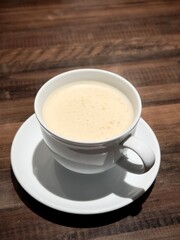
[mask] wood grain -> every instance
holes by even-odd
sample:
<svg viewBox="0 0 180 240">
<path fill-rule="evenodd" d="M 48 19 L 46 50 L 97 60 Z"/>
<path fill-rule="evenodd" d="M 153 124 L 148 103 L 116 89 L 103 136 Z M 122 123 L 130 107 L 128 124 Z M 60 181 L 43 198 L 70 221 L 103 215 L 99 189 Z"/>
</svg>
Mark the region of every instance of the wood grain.
<svg viewBox="0 0 180 240">
<path fill-rule="evenodd" d="M 176 0 L 127 0 L 94 0 L 90 1 L 76 0 L 50 0 L 30 0 L 26 1 L 14 0 L 0 1 L 0 239 L 4 240 L 13 239 L 42 239 L 85 240 L 92 239 L 96 240 L 137 239 L 169 239 L 176 240 L 180 239 L 180 169 L 179 165 L 180 161 L 180 26 L 180 2 Z M 108 213 L 93 216 L 68 214 L 51 209 L 38 202 L 25 192 L 16 179 L 11 169 L 10 158 L 11 145 L 15 134 L 23 122 L 34 113 L 34 98 L 39 88 L 51 77 L 68 70 L 93 67 L 107 70 L 117 73 L 129 80 L 137 89 L 141 95 L 143 106 L 142 116 L 155 132 L 161 148 L 161 166 L 157 178 L 149 190 L 133 203 L 121 209 Z"/>
</svg>

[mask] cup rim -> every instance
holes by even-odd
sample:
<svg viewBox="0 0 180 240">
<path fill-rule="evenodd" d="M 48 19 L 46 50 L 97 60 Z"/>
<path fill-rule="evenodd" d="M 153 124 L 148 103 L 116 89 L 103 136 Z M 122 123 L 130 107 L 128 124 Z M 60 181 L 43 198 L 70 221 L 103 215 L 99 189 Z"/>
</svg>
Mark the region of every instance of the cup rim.
<svg viewBox="0 0 180 240">
<path fill-rule="evenodd" d="M 130 134 L 136 126 L 140 118 L 142 109 L 142 104 L 140 96 L 138 92 L 132 83 L 131 83 L 120 75 L 117 74 L 109 71 L 100 69 L 92 68 L 83 68 L 81 69 L 77 69 L 64 72 L 57 75 L 53 77 L 44 83 L 40 88 L 37 93 L 35 97 L 34 103 L 34 107 L 35 115 L 42 128 L 48 133 L 55 139 L 65 143 L 69 143 L 75 145 L 88 146 L 88 145 L 92 146 L 97 145 L 102 145 L 107 144 L 111 142 L 117 141 L 122 138 L 123 139 L 125 138 L 122 136 L 126 136 Z M 63 137 L 57 134 L 48 128 L 44 122 L 43 122 L 38 109 L 38 104 L 41 94 L 44 89 L 45 88 L 54 81 L 57 81 L 58 78 L 67 75 L 71 74 L 75 72 L 87 72 L 85 71 L 94 72 L 101 72 L 107 74 L 109 74 L 117 78 L 117 77 L 123 81 L 132 89 L 133 89 L 135 95 L 138 103 L 138 107 L 135 118 L 134 119 L 131 125 L 124 131 L 119 134 L 115 135 L 112 137 L 108 139 L 96 141 L 81 141 L 77 140 L 77 141 L 72 139 Z"/>
</svg>

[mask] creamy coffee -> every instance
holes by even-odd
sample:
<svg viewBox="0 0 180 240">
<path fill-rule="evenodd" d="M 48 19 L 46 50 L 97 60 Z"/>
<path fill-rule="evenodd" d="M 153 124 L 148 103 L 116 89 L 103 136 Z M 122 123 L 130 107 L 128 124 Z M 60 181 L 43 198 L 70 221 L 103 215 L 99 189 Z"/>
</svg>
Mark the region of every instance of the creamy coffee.
<svg viewBox="0 0 180 240">
<path fill-rule="evenodd" d="M 117 136 L 127 129 L 133 121 L 134 114 L 132 105 L 128 98 L 119 90 L 107 84 L 93 81 L 80 81 L 71 83 L 61 86 L 52 92 L 47 98 L 44 103 L 42 111 L 43 120 L 49 129 L 60 136 L 71 140 L 87 142 L 104 141 Z"/>
</svg>

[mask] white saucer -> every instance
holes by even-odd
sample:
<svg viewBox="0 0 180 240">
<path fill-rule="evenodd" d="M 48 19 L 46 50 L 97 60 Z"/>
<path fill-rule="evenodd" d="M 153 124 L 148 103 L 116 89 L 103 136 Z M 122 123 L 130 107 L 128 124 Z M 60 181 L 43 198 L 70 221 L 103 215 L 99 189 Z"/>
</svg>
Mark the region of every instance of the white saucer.
<svg viewBox="0 0 180 240">
<path fill-rule="evenodd" d="M 143 119 L 140 119 L 135 135 L 147 142 L 151 147 L 154 150 L 156 159 L 154 165 L 150 171 L 144 174 L 137 174 L 130 173 L 117 166 L 108 171 L 99 174 L 89 175 L 80 174 L 69 171 L 63 167 L 50 157 L 48 150 L 42 139 L 42 135 L 37 121 L 35 115 L 33 115 L 25 121 L 18 131 L 13 141 L 11 152 L 11 163 L 14 174 L 21 185 L 30 195 L 40 202 L 52 208 L 66 212 L 81 214 L 94 214 L 108 212 L 126 206 L 142 195 L 151 186 L 157 175 L 160 165 L 160 150 L 158 142 L 152 130 Z M 128 157 L 132 157 L 131 152 L 127 152 Z"/>
</svg>

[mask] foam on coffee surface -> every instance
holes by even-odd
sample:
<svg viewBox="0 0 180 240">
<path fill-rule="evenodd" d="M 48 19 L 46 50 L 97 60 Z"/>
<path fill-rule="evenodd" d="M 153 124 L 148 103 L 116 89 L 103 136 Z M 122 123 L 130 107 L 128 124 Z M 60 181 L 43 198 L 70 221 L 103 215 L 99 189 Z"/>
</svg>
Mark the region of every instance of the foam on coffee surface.
<svg viewBox="0 0 180 240">
<path fill-rule="evenodd" d="M 61 137 L 76 141 L 91 142 L 108 140 L 120 134 L 130 126 L 133 120 L 133 108 L 131 103 L 127 97 L 119 90 L 107 84 L 99 82 L 89 81 L 80 81 L 61 86 L 52 92 L 47 98 L 43 106 L 42 113 L 43 119 L 48 128 Z"/>
</svg>

